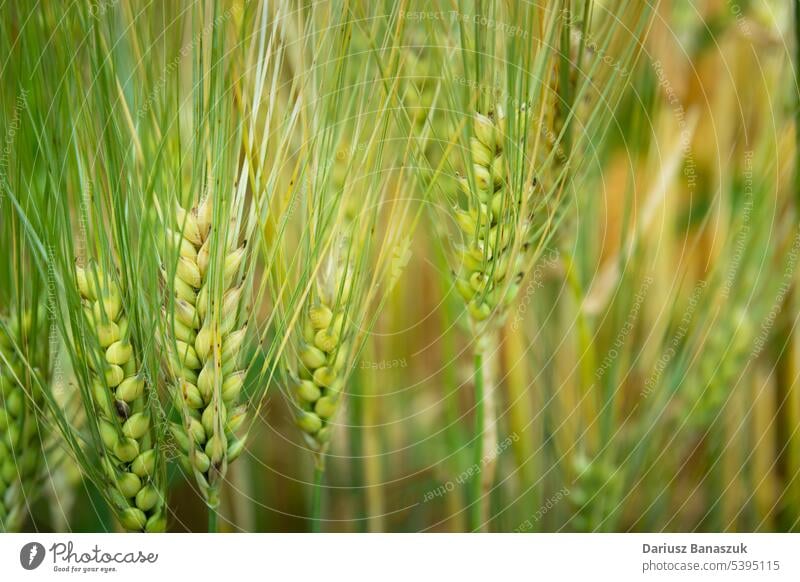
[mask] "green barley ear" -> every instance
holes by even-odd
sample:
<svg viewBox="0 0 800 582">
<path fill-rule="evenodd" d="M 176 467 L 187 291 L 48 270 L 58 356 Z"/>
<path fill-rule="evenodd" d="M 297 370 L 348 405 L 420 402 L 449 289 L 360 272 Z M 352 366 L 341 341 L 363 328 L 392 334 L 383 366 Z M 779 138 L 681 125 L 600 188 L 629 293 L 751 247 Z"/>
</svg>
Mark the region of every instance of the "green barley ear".
<svg viewBox="0 0 800 582">
<path fill-rule="evenodd" d="M 4 33 L 16 29 L 13 34 L 0 34 L 0 46 L 12 41 L 23 48 L 20 63 L 25 74 L 12 83 L 2 82 L 3 89 L 25 85 L 28 95 L 18 149 L 21 159 L 12 161 L 24 174 L 2 193 L 20 219 L 15 241 L 31 254 L 35 267 L 17 271 L 19 280 L 40 277 L 44 283 L 33 297 L 46 298 L 50 324 L 58 334 L 52 337 L 69 361 L 80 398 L 78 415 L 55 391 L 72 378 L 50 382 L 46 374 L 27 374 L 27 380 L 41 390 L 49 416 L 38 415 L 59 430 L 64 450 L 74 457 L 86 480 L 91 480 L 124 527 L 132 531 L 164 531 L 166 518 L 162 423 L 157 420 L 160 409 L 154 387 L 157 380 L 150 328 L 156 321 L 153 307 L 157 274 L 148 218 L 151 207 L 144 205 L 147 177 L 142 165 L 142 144 L 133 127 L 131 77 L 117 67 L 135 54 L 133 34 L 121 35 L 121 8 L 114 6 L 93 15 L 86 4 L 79 5 L 57 24 L 56 14 L 45 8 L 39 18 L 24 25 L 24 13 L 16 11 L 3 24 Z M 74 90 L 83 95 L 87 108 L 74 108 Z M 23 352 L 26 371 L 37 370 L 30 353 Z M 70 42 L 77 31 L 88 41 L 79 48 Z M 53 79 L 72 77 L 71 89 L 60 87 Z M 32 68 L 34 52 L 42 62 L 42 69 Z M 3 260 L 0 286 L 7 279 Z M 76 269 L 76 258 L 87 267 Z M 47 110 L 61 112 L 49 117 Z M 8 216 L 4 206 L 0 217 Z"/>
<path fill-rule="evenodd" d="M 489 494 L 493 483 L 494 458 L 491 443 L 496 441 L 497 422 L 492 418 L 494 386 L 491 362 L 484 359 L 496 357 L 497 334 L 519 292 L 520 286 L 563 223 L 573 202 L 571 178 L 584 160 L 582 151 L 602 124 L 598 122 L 620 88 L 619 73 L 604 74 L 597 86 L 589 82 L 602 65 L 596 57 L 584 67 L 579 59 L 571 61 L 574 28 L 570 3 L 546 3 L 535 8 L 527 3 L 499 3 L 486 8 L 486 18 L 513 28 L 497 34 L 481 26 L 470 27 L 460 22 L 430 28 L 441 47 L 454 45 L 463 58 L 463 70 L 456 73 L 456 67 L 444 66 L 442 85 L 454 161 L 448 160 L 451 174 L 457 174 L 459 188 L 440 187 L 452 211 L 447 217 L 457 225 L 455 237 L 442 236 L 451 242 L 454 285 L 464 302 L 474 340 L 474 387 L 475 409 L 473 451 L 475 464 L 484 467 L 480 479 L 474 479 L 470 487 L 471 529 L 485 528 L 489 521 Z M 598 46 L 608 47 L 619 28 L 612 22 L 598 38 Z M 588 117 L 578 140 L 575 117 L 581 112 Z M 595 107 L 584 114 L 576 104 L 590 96 Z M 592 20 L 584 17 L 579 31 L 585 39 Z M 592 14 L 592 2 L 585 2 L 584 15 Z M 619 56 L 627 63 L 633 50 Z M 642 17 L 636 26 L 645 26 L 646 18 Z"/>
<path fill-rule="evenodd" d="M 162 532 L 166 526 L 165 494 L 157 479 L 160 452 L 153 410 L 148 400 L 150 391 L 133 344 L 128 318 L 119 286 L 95 267 L 76 267 L 76 279 L 84 309 L 88 346 L 85 358 L 90 368 L 91 402 L 99 438 L 97 443 L 107 496 L 111 501 L 121 524 L 129 531 Z"/>
<path fill-rule="evenodd" d="M 293 346 L 285 358 L 288 371 L 286 388 L 293 407 L 295 420 L 315 458 L 318 470 L 324 469 L 324 459 L 330 444 L 334 418 L 340 409 L 355 362 L 371 328 L 390 292 L 401 276 L 410 258 L 410 238 L 413 227 L 403 217 L 405 206 L 401 203 L 386 219 L 389 223 L 373 257 L 370 247 L 377 216 L 360 214 L 354 222 L 344 221 L 325 239 L 329 247 L 317 264 L 313 265 L 315 274 L 310 282 L 308 292 L 298 309 L 297 321 L 293 328 Z M 375 191 L 381 191 L 376 182 Z M 372 305 L 378 306 L 372 314 Z"/>
<path fill-rule="evenodd" d="M 283 202 L 279 195 L 282 171 L 292 164 L 294 128 L 299 122 L 299 103 L 287 111 L 282 66 L 285 51 L 281 27 L 289 5 L 263 3 L 236 3 L 226 10 L 220 2 L 196 2 L 187 27 L 202 21 L 210 34 L 191 50 L 197 66 L 192 69 L 194 84 L 174 83 L 175 99 L 195 102 L 198 115 L 191 116 L 188 133 L 178 124 L 169 129 L 168 139 L 178 145 L 170 156 L 154 152 L 152 158 L 164 166 L 154 203 L 159 220 L 160 262 L 165 295 L 158 339 L 175 412 L 169 431 L 182 452 L 179 458 L 183 469 L 192 475 L 208 508 L 209 531 L 217 531 L 217 510 L 229 464 L 244 453 L 249 429 L 259 418 L 247 410 L 251 399 L 256 409 L 264 399 L 277 348 L 268 336 L 270 316 L 259 331 L 251 305 L 260 305 L 271 279 L 275 250 L 288 217 L 272 211 Z M 263 279 L 255 280 L 257 254 L 264 254 Z M 259 232 L 276 228 L 261 240 Z M 174 154 L 181 150 L 193 152 L 183 157 Z"/>
<path fill-rule="evenodd" d="M 618 468 L 602 458 L 598 457 L 592 459 L 579 452 L 572 460 L 571 469 L 575 476 L 573 484 L 568 488 L 569 494 L 566 498 L 571 512 L 571 526 L 574 531 L 581 532 L 589 532 L 608 527 L 607 522 L 609 517 L 616 508 L 611 504 L 603 501 L 612 495 L 611 491 L 618 491 L 621 484 L 621 473 Z"/>
<path fill-rule="evenodd" d="M 458 263 L 455 286 L 467 305 L 469 316 L 476 327 L 490 319 L 502 323 L 509 307 L 518 293 L 527 257 L 532 246 L 532 216 L 519 220 L 519 214 L 523 208 L 523 196 L 527 198 L 525 207 L 531 209 L 531 215 L 540 209 L 533 198 L 535 188 L 527 186 L 520 195 L 516 194 L 507 171 L 507 162 L 503 146 L 503 136 L 505 132 L 505 116 L 499 107 L 492 117 L 477 113 L 474 117 L 474 128 L 469 140 L 469 148 L 472 161 L 471 180 L 463 177 L 458 180 L 465 193 L 466 207 L 457 209 L 455 215 L 462 242 L 458 249 Z"/>
<path fill-rule="evenodd" d="M 778 277 L 768 278 L 763 276 L 764 265 L 771 265 L 777 273 L 786 273 L 795 259 L 779 250 L 788 243 L 771 246 L 768 238 L 773 229 L 773 217 L 767 203 L 751 212 L 740 224 L 736 223 L 715 267 L 716 285 L 709 290 L 708 304 L 701 312 L 700 323 L 689 338 L 689 345 L 695 355 L 681 383 L 681 390 L 686 400 L 686 408 L 690 411 L 682 416 L 682 422 L 692 428 L 706 430 L 718 419 L 737 391 L 744 389 L 747 368 L 755 362 L 764 349 L 768 337 L 764 323 L 768 319 L 776 297 L 780 297 L 786 281 Z M 755 194 L 767 201 L 770 194 L 757 183 Z"/>
<path fill-rule="evenodd" d="M 604 134 L 609 118 L 609 109 L 615 106 L 626 83 L 622 78 L 637 52 L 636 47 L 615 52 L 620 68 L 610 68 L 595 54 L 586 54 L 585 40 L 590 37 L 607 55 L 621 33 L 639 34 L 649 22 L 650 11 L 645 7 L 631 13 L 630 31 L 616 23 L 590 18 L 593 2 L 588 1 L 577 15 L 569 3 L 546 3 L 537 8 L 524 3 L 499 4 L 488 7 L 486 17 L 507 25 L 497 36 L 482 27 L 468 27 L 457 21 L 450 26 L 430 28 L 439 46 L 454 45 L 463 57 L 463 66 L 442 66 L 442 93 L 449 125 L 448 140 L 452 146 L 448 172 L 456 175 L 460 187 L 440 190 L 453 209 L 448 218 L 457 224 L 454 264 L 455 286 L 465 302 L 473 329 L 479 337 L 484 330 L 501 325 L 518 293 L 521 279 L 528 274 L 574 208 L 579 192 L 573 192 L 574 178 L 586 171 L 586 153 L 597 146 L 591 141 Z M 500 63 L 518 63 L 504 69 Z"/>
<path fill-rule="evenodd" d="M 297 340 L 297 360 L 290 368 L 290 394 L 295 405 L 296 423 L 304 435 L 307 443 L 319 458 L 323 457 L 329 445 L 331 433 L 330 421 L 338 411 L 352 355 L 353 335 L 352 323 L 347 320 L 347 309 L 352 292 L 353 272 L 345 263 L 329 257 L 310 295 L 301 315 Z"/>
<path fill-rule="evenodd" d="M 38 416 L 44 409 L 44 401 L 39 382 L 45 381 L 48 373 L 47 363 L 45 315 L 43 311 L 35 314 L 38 324 L 34 320 L 34 314 L 28 309 L 20 314 L 2 318 L 0 322 L 0 532 L 12 532 L 19 531 L 24 522 L 31 501 L 37 497 L 44 456 L 40 422 Z"/>
<path fill-rule="evenodd" d="M 243 425 L 246 417 L 241 397 L 245 374 L 241 353 L 247 331 L 246 320 L 244 278 L 249 261 L 247 243 L 238 241 L 238 227 L 234 227 L 218 241 L 212 241 L 212 224 L 214 216 L 211 197 L 207 198 L 187 211 L 178 206 L 175 222 L 167 232 L 168 243 L 175 249 L 176 261 L 174 275 L 168 282 L 173 295 L 173 312 L 167 314 L 169 333 L 166 352 L 172 381 L 173 398 L 183 421 L 172 425 L 173 434 L 183 450 L 182 465 L 192 473 L 210 507 L 216 507 L 219 501 L 219 490 L 229 464 L 244 451 L 246 435 L 237 434 L 239 427 Z M 214 224 L 216 229 L 223 225 Z"/>
<path fill-rule="evenodd" d="M 0 532 L 15 532 L 23 528 L 33 505 L 44 492 L 44 440 L 49 443 L 51 419 L 44 405 L 43 387 L 49 385 L 51 374 L 51 350 L 47 307 L 51 289 L 47 287 L 44 271 L 36 261 L 36 252 L 28 243 L 29 214 L 47 214 L 44 173 L 40 168 L 42 153 L 42 136 L 35 124 L 36 113 L 53 104 L 52 96 L 31 71 L 36 53 L 43 59 L 42 44 L 46 27 L 45 18 L 24 27 L 25 12 L 23 7 L 8 5 L 0 24 L 0 50 L 8 59 L 8 65 L 0 69 L 0 134 L 4 139 L 0 151 L 0 326 Z M 38 527 L 37 515 L 31 515 L 33 528 Z"/>
</svg>

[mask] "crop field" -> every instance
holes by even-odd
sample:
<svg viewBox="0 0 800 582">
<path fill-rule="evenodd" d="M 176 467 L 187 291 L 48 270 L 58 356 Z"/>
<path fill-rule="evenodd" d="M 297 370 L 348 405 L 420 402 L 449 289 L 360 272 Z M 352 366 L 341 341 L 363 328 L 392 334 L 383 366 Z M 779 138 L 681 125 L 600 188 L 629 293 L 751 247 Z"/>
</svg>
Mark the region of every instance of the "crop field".
<svg viewBox="0 0 800 582">
<path fill-rule="evenodd" d="M 0 532 L 800 532 L 800 135 L 800 3 L 783 0 L 274 0 L 73 0 L 66 2 L 0 0 Z"/>
</svg>

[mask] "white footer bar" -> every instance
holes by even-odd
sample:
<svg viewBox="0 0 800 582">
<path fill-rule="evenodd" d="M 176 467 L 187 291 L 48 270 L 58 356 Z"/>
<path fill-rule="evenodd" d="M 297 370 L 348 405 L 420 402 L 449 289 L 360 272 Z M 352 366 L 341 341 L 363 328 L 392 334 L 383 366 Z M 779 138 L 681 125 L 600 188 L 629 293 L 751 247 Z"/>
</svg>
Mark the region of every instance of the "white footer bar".
<svg viewBox="0 0 800 582">
<path fill-rule="evenodd" d="M 430 580 L 477 580 L 493 582 L 505 579 L 554 581 L 565 580 L 676 580 L 765 581 L 800 580 L 800 536 L 792 534 L 378 534 L 161 534 L 8 534 L 0 535 L 0 578 L 7 580 L 93 579 L 146 582 L 170 578 L 176 582 L 243 582 L 247 580 L 317 580 L 321 582 L 386 581 L 419 582 Z"/>
</svg>

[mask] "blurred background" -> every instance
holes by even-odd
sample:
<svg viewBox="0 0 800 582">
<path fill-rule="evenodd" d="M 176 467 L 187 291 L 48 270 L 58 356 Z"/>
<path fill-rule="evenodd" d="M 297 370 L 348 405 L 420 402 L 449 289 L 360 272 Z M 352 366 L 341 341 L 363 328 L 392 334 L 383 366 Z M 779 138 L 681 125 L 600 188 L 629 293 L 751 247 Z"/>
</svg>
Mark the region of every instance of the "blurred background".
<svg viewBox="0 0 800 582">
<path fill-rule="evenodd" d="M 592 112 L 603 122 L 603 133 L 586 135 L 569 184 L 565 216 L 532 267 L 484 363 L 491 406 L 485 413 L 494 427 L 496 460 L 476 468 L 470 450 L 475 411 L 472 393 L 474 342 L 463 301 L 454 288 L 438 212 L 447 201 L 424 187 L 447 148 L 436 138 L 424 144 L 426 162 L 405 160 L 416 179 L 397 177 L 399 187 L 421 210 L 400 283 L 393 285 L 353 363 L 344 403 L 335 420 L 322 492 L 323 530 L 338 532 L 467 531 L 469 480 L 487 479 L 489 531 L 797 531 L 800 526 L 800 357 L 797 280 L 800 256 L 798 155 L 797 4 L 783 0 L 661 0 L 643 18 L 623 2 L 596 1 L 593 9 L 599 28 L 582 29 L 580 5 L 561 32 L 588 63 L 606 63 L 585 79 L 590 89 L 602 85 L 606 69 L 617 69 L 615 99 L 577 102 L 573 133 L 590 132 Z M 307 531 L 314 462 L 295 422 L 280 378 L 269 385 L 244 455 L 229 468 L 219 516 L 221 531 Z M 399 49 L 398 86 L 401 106 L 413 123 L 418 107 L 433 109 L 444 85 L 464 78 L 447 48 L 458 45 L 458 26 L 480 26 L 480 22 L 452 15 L 464 7 L 347 3 L 354 18 L 405 29 Z M 115 527 L 102 499 L 58 444 L 48 450 L 47 482 L 24 527 L 31 531 L 98 531 Z M 167 10 L 120 1 L 92 4 L 82 14 L 146 26 L 155 49 L 150 83 L 194 65 L 190 59 L 170 59 L 192 40 L 191 26 L 170 28 Z M 2 3 L 6 55 L 37 48 L 15 42 L 29 16 L 78 45 L 88 25 L 69 14 L 57 25 L 55 12 Z M 193 482 L 171 466 L 169 531 L 204 531 L 206 510 Z M 2 136 L 26 124 L 26 111 L 14 110 L 23 83 L 4 83 Z M 368 37 L 353 27 L 350 71 L 355 83 L 371 60 Z M 251 7 L 247 2 L 224 22 L 232 39 L 244 38 Z M 405 152 L 400 123 L 387 136 L 385 150 Z M 612 21 L 622 23 L 610 43 L 593 40 Z M 444 169 L 439 185 L 451 188 L 457 170 Z M 493 3 L 478 3 L 472 13 L 484 6 L 490 15 L 507 14 Z M 507 21 L 495 33 L 521 37 Z M 265 319 L 273 307 L 267 299 L 255 309 Z M 419 127 L 433 125 L 436 113 L 422 116 Z M 276 95 L 290 109 L 292 91 Z M 23 76 L 6 61 L 4 74 Z M 59 375 L 69 395 L 70 375 Z M 430 16 L 437 9 L 445 21 Z"/>
</svg>

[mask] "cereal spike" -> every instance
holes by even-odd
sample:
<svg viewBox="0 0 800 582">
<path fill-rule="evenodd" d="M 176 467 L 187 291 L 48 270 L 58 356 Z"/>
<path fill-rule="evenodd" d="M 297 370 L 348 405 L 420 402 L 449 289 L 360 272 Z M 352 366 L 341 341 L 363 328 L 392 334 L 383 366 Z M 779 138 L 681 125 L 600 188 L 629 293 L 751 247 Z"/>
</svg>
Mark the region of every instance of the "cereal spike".
<svg viewBox="0 0 800 582">
<path fill-rule="evenodd" d="M 346 362 L 351 358 L 348 340 L 349 331 L 342 305 L 336 305 L 333 289 L 338 290 L 343 277 L 353 279 L 345 269 L 340 269 L 332 274 L 332 279 L 321 285 L 319 295 L 304 312 L 303 320 L 298 327 L 303 337 L 299 340 L 300 348 L 298 352 L 296 365 L 300 372 L 300 379 L 294 381 L 290 390 L 296 409 L 296 424 L 305 435 L 306 440 L 315 452 L 324 452 L 330 436 L 330 422 L 338 410 L 341 399 L 341 391 L 347 368 Z M 307 339 L 305 335 L 311 335 L 311 342 Z M 310 334 L 306 334 L 305 329 L 310 330 Z"/>
<path fill-rule="evenodd" d="M 214 282 L 210 280 L 213 224 L 212 199 L 208 195 L 190 211 L 178 211 L 176 229 L 181 230 L 182 219 L 186 221 L 181 246 L 191 245 L 196 254 L 187 253 L 179 257 L 175 277 L 171 283 L 174 296 L 174 321 L 167 362 L 174 378 L 173 398 L 183 418 L 182 424 L 174 424 L 171 429 L 183 452 L 180 463 L 193 474 L 208 504 L 213 507 L 218 501 L 218 491 L 230 460 L 228 438 L 235 438 L 233 431 L 219 430 L 226 428 L 226 408 L 238 406 L 243 384 L 244 372 L 236 368 L 246 334 L 238 319 L 241 308 L 243 289 L 241 285 L 234 287 L 238 281 L 246 255 L 244 245 L 227 253 L 222 264 L 224 285 L 221 309 L 215 308 L 213 294 Z M 242 440 L 234 449 L 238 457 L 244 444 Z M 243 410 L 238 417 L 237 428 L 244 422 Z M 237 233 L 231 231 L 230 239 L 235 240 Z"/>
<path fill-rule="evenodd" d="M 99 351 L 96 355 L 103 368 L 95 371 L 95 358 L 87 358 L 92 377 L 92 389 L 93 409 L 98 417 L 99 447 L 106 480 L 104 485 L 107 497 L 112 500 L 119 522 L 129 531 L 143 531 L 149 523 L 149 531 L 164 531 L 165 496 L 155 478 L 155 468 L 159 463 L 154 430 L 147 408 L 144 377 L 138 374 L 137 351 L 128 336 L 128 322 L 119 289 L 113 283 L 102 286 L 94 293 L 87 293 L 85 280 L 92 281 L 94 276 L 84 271 L 78 271 L 77 284 L 86 305 L 87 329 L 94 334 Z M 141 494 L 143 502 L 138 503 Z"/>
</svg>

